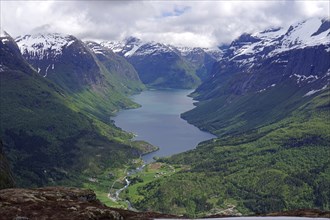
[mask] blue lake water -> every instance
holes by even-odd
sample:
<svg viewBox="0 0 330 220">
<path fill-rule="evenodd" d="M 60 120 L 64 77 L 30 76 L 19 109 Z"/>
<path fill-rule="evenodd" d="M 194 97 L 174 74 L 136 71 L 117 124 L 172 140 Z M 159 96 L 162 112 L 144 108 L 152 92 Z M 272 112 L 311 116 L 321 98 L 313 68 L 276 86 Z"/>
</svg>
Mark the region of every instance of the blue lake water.
<svg viewBox="0 0 330 220">
<path fill-rule="evenodd" d="M 160 148 L 160 150 L 144 156 L 143 159 L 147 162 L 151 162 L 154 156 L 161 157 L 169 156 L 195 148 L 199 142 L 214 138 L 215 136 L 209 133 L 200 130 L 196 127 L 188 123 L 184 120 L 180 118 L 180 114 L 194 108 L 193 99 L 187 96 L 193 90 L 148 90 L 132 97 L 135 102 L 139 103 L 143 107 L 135 109 L 124 110 L 120 112 L 113 119 L 116 125 L 126 131 L 132 132 L 137 135 L 134 140 L 144 140 Z"/>
</svg>

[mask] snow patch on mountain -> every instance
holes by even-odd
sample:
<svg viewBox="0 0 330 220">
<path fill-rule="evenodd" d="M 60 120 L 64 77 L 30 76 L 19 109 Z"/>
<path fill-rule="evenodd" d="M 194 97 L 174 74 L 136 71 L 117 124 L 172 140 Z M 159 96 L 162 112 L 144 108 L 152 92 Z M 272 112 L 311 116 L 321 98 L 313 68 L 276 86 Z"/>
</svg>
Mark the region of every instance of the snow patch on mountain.
<svg viewBox="0 0 330 220">
<path fill-rule="evenodd" d="M 1 41 L 4 45 L 5 44 L 10 41 L 6 38 L 2 38 L 4 39 L 1 39 Z"/>
<path fill-rule="evenodd" d="M 223 54 L 223 51 L 216 47 L 212 48 L 208 48 L 190 47 L 179 47 L 171 46 L 172 50 L 175 51 L 179 51 L 180 55 L 184 57 L 191 55 L 205 53 L 211 56 L 212 57 L 216 60 L 220 60 Z"/>
<path fill-rule="evenodd" d="M 321 91 L 326 89 L 327 87 L 327 85 L 324 86 L 320 89 L 312 90 L 306 93 L 303 97 L 309 96 Z"/>
<path fill-rule="evenodd" d="M 133 55 L 134 53 L 135 55 L 135 53 L 141 46 L 141 44 L 134 44 L 132 49 L 128 51 L 124 54 L 125 57 L 129 57 Z"/>
<path fill-rule="evenodd" d="M 309 83 L 313 82 L 318 79 L 320 78 L 316 75 L 312 75 L 306 76 L 304 75 L 294 74 L 289 76 L 291 77 L 289 78 L 295 77 L 297 78 L 296 82 L 298 83 L 296 84 L 299 84 L 305 81 L 307 81 L 307 83 Z"/>
<path fill-rule="evenodd" d="M 71 35 L 63 35 L 55 33 L 56 34 L 45 34 L 29 35 L 21 36 L 15 39 L 16 42 L 19 47 L 22 54 L 24 55 L 28 55 L 37 59 L 41 60 L 45 58 L 51 57 L 56 57 L 61 55 L 64 48 L 69 46 L 77 40 Z"/>
<path fill-rule="evenodd" d="M 101 43 L 102 46 L 110 49 L 114 52 L 122 55 L 126 57 L 139 56 L 152 56 L 159 55 L 163 53 L 175 53 L 182 56 L 187 56 L 192 53 L 200 53 L 201 51 L 207 53 L 216 59 L 219 60 L 223 52 L 218 48 L 204 48 L 182 47 L 177 47 L 172 45 L 159 43 L 154 41 L 146 42 L 134 37 L 130 37 L 120 41 L 105 41 Z"/>
<path fill-rule="evenodd" d="M 104 50 L 101 45 L 98 44 L 94 42 L 87 42 L 89 41 L 85 42 L 87 46 L 91 49 L 93 53 L 102 55 L 106 56 L 105 55 L 104 52 L 103 54 Z"/>
<path fill-rule="evenodd" d="M 5 44 L 10 41 L 9 40 L 8 38 L 10 37 L 9 34 L 2 29 L 1 28 L 0 34 L 0 38 L 2 39 L 0 39 L 3 44 Z"/>
<path fill-rule="evenodd" d="M 46 69 L 45 74 L 43 77 L 45 78 L 47 76 L 49 67 L 51 66 L 49 64 Z"/>
<path fill-rule="evenodd" d="M 120 53 L 123 49 L 125 45 L 124 42 L 121 42 L 117 41 L 119 42 L 109 41 L 105 41 L 101 43 L 102 46 L 110 49 L 115 53 Z"/>
<path fill-rule="evenodd" d="M 318 34 L 314 35 L 312 34 L 316 33 L 322 24 L 322 19 L 318 18 L 313 18 L 296 24 L 290 27 L 287 32 L 283 37 L 283 38 L 280 42 L 279 47 L 278 47 L 270 53 L 270 56 L 279 53 L 289 50 L 293 49 L 309 47 L 315 46 L 323 44 L 330 44 L 330 36 L 329 38 L 330 31 L 329 29 Z"/>
<path fill-rule="evenodd" d="M 261 93 L 267 90 L 268 89 L 276 86 L 276 84 L 272 84 L 270 85 L 265 88 L 258 91 L 257 92 L 257 93 Z"/>
<path fill-rule="evenodd" d="M 146 44 L 146 42 L 143 42 L 139 39 L 134 37 L 130 37 L 125 39 L 123 40 L 125 41 L 114 41 L 116 42 L 111 41 L 107 41 L 101 42 L 101 44 L 102 46 L 112 50 L 113 52 L 121 54 L 126 57 L 129 57 L 135 55 L 135 52 L 142 46 Z"/>
<path fill-rule="evenodd" d="M 139 39 L 132 37 L 126 39 L 122 42 L 112 42 L 106 41 L 101 43 L 101 45 L 112 50 L 113 52 L 121 54 L 126 57 L 137 56 L 157 55 L 162 53 L 173 52 L 173 50 L 168 46 L 167 45 L 155 42 L 144 42 Z"/>
<path fill-rule="evenodd" d="M 250 64 L 252 62 L 257 62 L 258 58 L 263 58 L 272 57 L 283 52 L 295 49 L 299 49 L 321 45 L 330 45 L 330 29 L 325 23 L 330 21 L 319 18 L 312 18 L 301 22 L 296 23 L 287 29 L 283 28 L 274 28 L 252 34 L 245 34 L 233 42 L 229 48 L 229 52 L 233 53 L 229 56 L 229 60 L 236 60 L 244 65 Z M 329 46 L 325 49 L 328 53 L 330 51 Z M 287 61 L 279 61 L 279 63 L 284 63 Z"/>
<path fill-rule="evenodd" d="M 174 51 L 168 46 L 167 45 L 155 42 L 150 42 L 142 45 L 137 49 L 136 50 L 133 54 L 136 56 L 141 56 L 154 55 L 152 56 L 159 55 L 165 53 L 174 53 Z"/>
</svg>

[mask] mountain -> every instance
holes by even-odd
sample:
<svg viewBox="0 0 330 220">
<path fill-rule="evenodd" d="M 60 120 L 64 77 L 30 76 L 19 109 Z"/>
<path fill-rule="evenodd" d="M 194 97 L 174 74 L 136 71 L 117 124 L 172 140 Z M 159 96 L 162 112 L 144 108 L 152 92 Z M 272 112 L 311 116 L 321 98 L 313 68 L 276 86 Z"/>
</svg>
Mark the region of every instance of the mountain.
<svg viewBox="0 0 330 220">
<path fill-rule="evenodd" d="M 98 54 L 95 54 L 85 43 L 73 36 L 53 33 L 55 34 L 46 34 L 26 35 L 15 39 L 23 56 L 34 68 L 40 75 L 52 81 L 58 86 L 69 93 L 73 103 L 79 110 L 95 115 L 104 120 L 108 120 L 109 116 L 119 109 L 137 106 L 125 95 L 136 93 L 144 88 L 136 73 L 129 63 L 122 60 L 116 56 L 108 57 L 109 65 L 117 66 L 116 68 L 110 69 L 103 65 L 103 63 L 97 58 Z"/>
<path fill-rule="evenodd" d="M 222 59 L 215 64 L 212 71 L 212 77 L 201 84 L 192 95 L 199 101 L 194 109 L 181 115 L 189 122 L 204 130 L 214 133 L 217 138 L 199 144 L 196 149 L 157 161 L 177 167 L 183 167 L 182 171 L 165 178 L 160 178 L 139 186 L 134 195 L 133 206 L 141 210 L 151 209 L 167 213 L 197 217 L 227 213 L 247 215 L 305 208 L 317 208 L 329 211 L 330 197 L 330 168 L 329 163 L 330 147 L 330 92 L 329 88 L 330 70 L 330 31 L 329 20 L 313 18 L 292 25 L 288 29 L 280 28 L 272 29 L 253 34 L 244 34 L 230 44 L 224 52 Z"/>
<path fill-rule="evenodd" d="M 187 88 L 192 88 L 196 86 L 200 83 L 200 78 L 204 79 L 207 75 L 207 72 L 219 56 L 220 51 L 214 50 L 205 50 L 198 48 L 191 49 L 185 48 L 178 48 L 173 46 L 155 42 L 144 42 L 139 39 L 132 37 L 130 37 L 121 42 L 112 42 L 110 41 L 102 42 L 101 45 L 126 58 L 137 70 L 142 81 L 146 84 L 153 87 Z"/>
<path fill-rule="evenodd" d="M 18 45 L 23 56 L 37 71 L 41 76 L 54 80 L 57 84 L 66 89 L 74 91 L 80 89 L 85 85 L 100 85 L 103 81 L 104 76 L 102 76 L 101 72 L 91 53 L 83 43 L 72 35 L 64 35 L 54 33 L 56 34 L 47 34 L 27 35 L 14 39 Z"/>
<path fill-rule="evenodd" d="M 223 54 L 223 51 L 218 48 L 202 48 L 196 47 L 192 48 L 188 47 L 177 47 L 171 46 L 172 49 L 190 63 L 191 63 L 195 70 L 197 76 L 203 81 L 210 77 L 211 72 L 213 67 L 213 65 L 216 61 L 220 60 Z"/>
<path fill-rule="evenodd" d="M 50 185 L 55 184 L 66 184 L 82 185 L 86 176 L 95 175 L 106 167 L 111 168 L 121 167 L 131 159 L 138 157 L 141 152 L 128 144 L 132 136 L 120 130 L 91 111 L 83 111 L 91 107 L 75 100 L 76 96 L 70 89 L 66 90 L 67 80 L 62 84 L 48 76 L 62 73 L 58 72 L 48 72 L 47 77 L 42 77 L 23 57 L 15 41 L 8 35 L 2 34 L 0 38 L 0 79 L 1 87 L 0 135 L 4 145 L 4 151 L 10 163 L 16 184 L 21 187 Z M 102 85 L 104 82 L 98 82 L 98 72 L 93 79 L 89 76 L 78 82 L 79 86 L 88 85 Z M 63 59 L 54 55 L 57 60 L 53 61 L 60 66 L 59 60 Z M 91 93 L 80 93 L 81 98 Z M 98 106 L 102 110 L 105 106 Z"/>
<path fill-rule="evenodd" d="M 193 123 L 197 124 L 203 129 L 208 129 L 220 135 L 226 132 L 239 132 L 270 123 L 286 117 L 289 113 L 321 91 L 325 91 L 328 86 L 330 77 L 330 65 L 329 61 L 330 55 L 329 21 L 315 18 L 292 25 L 286 30 L 282 28 L 272 29 L 254 34 L 244 34 L 232 43 L 220 62 L 214 65 L 213 77 L 200 86 L 193 95 L 199 100 L 206 103 L 183 116 Z M 240 110 L 245 104 L 244 113 Z M 253 106 L 246 104 L 250 103 L 257 103 Z M 204 115 L 196 118 L 195 115 Z M 207 127 L 212 123 L 212 128 Z M 222 114 L 218 114 L 221 110 Z"/>
<path fill-rule="evenodd" d="M 85 43 L 88 47 L 95 55 L 99 61 L 106 69 L 112 76 L 111 80 L 115 82 L 122 87 L 120 90 L 127 94 L 131 94 L 133 92 L 138 92 L 143 90 L 144 88 L 136 71 L 132 65 L 124 58 L 116 54 L 109 49 L 104 47 L 96 42 L 89 41 Z"/>
</svg>

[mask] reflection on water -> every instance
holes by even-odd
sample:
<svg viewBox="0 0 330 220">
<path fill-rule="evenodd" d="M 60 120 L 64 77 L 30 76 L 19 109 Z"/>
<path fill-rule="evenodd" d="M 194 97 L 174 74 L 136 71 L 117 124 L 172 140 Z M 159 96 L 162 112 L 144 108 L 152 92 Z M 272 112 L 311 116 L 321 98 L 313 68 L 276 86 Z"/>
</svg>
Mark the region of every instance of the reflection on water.
<svg viewBox="0 0 330 220">
<path fill-rule="evenodd" d="M 180 118 L 180 114 L 194 108 L 193 102 L 192 98 L 186 96 L 193 91 L 189 90 L 148 90 L 132 97 L 134 101 L 142 105 L 142 108 L 125 110 L 121 111 L 114 119 L 116 125 L 126 131 L 132 132 L 137 135 L 134 140 L 144 140 L 149 142 L 154 145 L 160 147 L 159 151 L 149 154 L 142 158 L 147 162 L 151 162 L 154 156 L 161 157 L 168 156 L 195 148 L 199 142 L 213 138 L 215 136 L 209 133 L 201 131 L 196 127 L 188 123 L 184 120 Z"/>
</svg>

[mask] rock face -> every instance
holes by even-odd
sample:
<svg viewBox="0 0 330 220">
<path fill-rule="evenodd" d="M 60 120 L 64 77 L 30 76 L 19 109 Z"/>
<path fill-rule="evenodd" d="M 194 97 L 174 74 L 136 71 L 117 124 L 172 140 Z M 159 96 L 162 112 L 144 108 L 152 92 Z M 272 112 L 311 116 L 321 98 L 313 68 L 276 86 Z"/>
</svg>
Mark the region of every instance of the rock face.
<svg viewBox="0 0 330 220">
<path fill-rule="evenodd" d="M 50 188 L 28 189 L 10 189 L 2 190 L 0 195 L 1 203 L 0 212 L 2 217 L 6 219 L 65 219 L 69 217 L 72 219 L 82 219 L 91 218 L 98 219 L 107 217 L 110 219 L 121 219 L 123 218 L 117 211 L 109 210 L 96 200 L 95 194 L 89 190 L 82 190 L 73 188 L 51 187 Z"/>
<path fill-rule="evenodd" d="M 106 207 L 100 201 L 96 199 L 96 196 L 93 191 L 85 189 L 58 187 L 46 187 L 48 188 L 26 189 L 5 189 L 0 191 L 0 214 L 2 219 L 19 219 L 23 220 L 34 219 L 69 219 L 73 220 L 90 219 L 112 219 L 116 220 L 129 219 L 149 219 L 157 217 L 175 217 L 154 213 L 139 213 L 123 210 Z"/>
<path fill-rule="evenodd" d="M 13 188 L 0 190 L 0 211 L 1 219 L 29 220 L 36 219 L 68 219 L 72 220 L 91 219 L 105 219 L 122 220 L 127 219 L 144 220 L 158 218 L 178 218 L 178 216 L 149 212 L 135 212 L 107 207 L 100 202 L 93 191 L 86 189 L 71 188 L 65 187 L 45 187 L 47 188 L 27 189 Z M 266 216 L 294 216 L 317 217 L 330 217 L 329 212 L 309 209 L 311 210 L 300 210 L 287 212 L 271 213 Z M 229 217 L 224 215 L 215 215 L 210 217 Z"/>
</svg>

